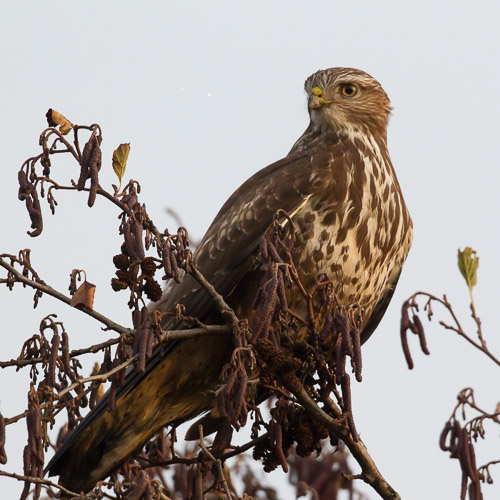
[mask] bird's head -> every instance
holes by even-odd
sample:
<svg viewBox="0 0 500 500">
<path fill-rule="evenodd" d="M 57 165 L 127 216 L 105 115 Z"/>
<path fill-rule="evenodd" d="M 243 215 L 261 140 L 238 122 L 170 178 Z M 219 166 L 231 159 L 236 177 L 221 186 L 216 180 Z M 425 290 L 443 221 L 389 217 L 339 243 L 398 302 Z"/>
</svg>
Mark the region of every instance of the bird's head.
<svg viewBox="0 0 500 500">
<path fill-rule="evenodd" d="M 386 137 L 387 124 L 391 109 L 389 98 L 377 80 L 365 72 L 356 69 L 339 67 L 319 71 L 310 76 L 305 83 L 305 89 L 308 95 L 308 105 L 313 129 L 326 132 L 332 129 L 339 131 L 369 133 Z"/>
</svg>

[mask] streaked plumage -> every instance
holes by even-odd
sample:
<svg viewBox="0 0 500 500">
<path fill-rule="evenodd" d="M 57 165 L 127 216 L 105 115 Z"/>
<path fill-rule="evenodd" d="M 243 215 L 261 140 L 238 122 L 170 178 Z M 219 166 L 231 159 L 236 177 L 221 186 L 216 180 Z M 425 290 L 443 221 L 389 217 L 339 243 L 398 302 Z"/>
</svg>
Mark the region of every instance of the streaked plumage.
<svg viewBox="0 0 500 500">
<path fill-rule="evenodd" d="M 310 125 L 285 158 L 264 168 L 243 184 L 225 203 L 194 254 L 198 267 L 241 317 L 252 319 L 252 304 L 260 278 L 255 258 L 259 241 L 279 208 L 291 214 L 297 231 L 294 260 L 305 285 L 312 285 L 321 272 L 327 275 L 335 282 L 337 295 L 344 304 L 357 303 L 364 308 L 362 340 L 366 341 L 384 314 L 392 295 L 411 244 L 412 226 L 387 150 L 386 131 L 390 108 L 389 99 L 377 81 L 364 72 L 347 68 L 335 68 L 314 73 L 304 85 L 309 98 Z M 106 397 L 73 433 L 48 466 L 51 475 L 61 473 L 61 483 L 71 490 L 88 490 L 99 480 L 104 478 L 166 424 L 188 419 L 214 406 L 209 390 L 216 386 L 221 368 L 231 350 L 230 342 L 218 336 L 173 343 L 162 353 L 156 352 L 148 362 L 145 375 L 131 372 L 120 390 L 116 411 L 106 412 Z M 205 321 L 220 321 L 211 300 L 189 275 L 178 285 L 169 285 L 158 307 L 170 311 L 179 301 L 185 305 L 188 313 Z M 300 297 L 290 297 L 296 307 L 301 308 Z"/>
</svg>

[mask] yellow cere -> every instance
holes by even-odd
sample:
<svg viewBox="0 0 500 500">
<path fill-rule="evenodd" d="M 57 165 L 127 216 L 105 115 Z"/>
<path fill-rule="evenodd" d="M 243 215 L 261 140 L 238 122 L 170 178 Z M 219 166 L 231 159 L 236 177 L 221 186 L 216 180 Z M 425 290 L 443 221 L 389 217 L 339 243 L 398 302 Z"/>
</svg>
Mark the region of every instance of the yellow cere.
<svg viewBox="0 0 500 500">
<path fill-rule="evenodd" d="M 312 87 L 311 94 L 319 98 L 322 98 L 323 96 L 323 92 L 321 88 L 317 86 L 313 88 Z"/>
</svg>

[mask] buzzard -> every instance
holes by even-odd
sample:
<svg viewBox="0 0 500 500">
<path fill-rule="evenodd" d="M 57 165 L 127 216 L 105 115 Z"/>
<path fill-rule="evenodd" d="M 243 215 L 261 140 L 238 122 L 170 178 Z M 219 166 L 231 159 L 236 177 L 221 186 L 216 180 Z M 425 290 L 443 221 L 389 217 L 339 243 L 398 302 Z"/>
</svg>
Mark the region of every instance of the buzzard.
<svg viewBox="0 0 500 500">
<path fill-rule="evenodd" d="M 412 224 L 387 149 L 387 125 L 391 109 L 388 97 L 378 82 L 364 71 L 347 68 L 332 68 L 314 73 L 305 82 L 310 120 L 309 126 L 284 158 L 259 171 L 234 192 L 218 213 L 193 256 L 198 268 L 242 318 L 247 318 L 252 325 L 252 304 L 261 278 L 257 260 L 259 242 L 279 209 L 286 211 L 293 221 L 297 234 L 293 257 L 302 282 L 310 287 L 322 273 L 334 282 L 337 297 L 344 304 L 359 304 L 364 310 L 361 337 L 363 342 L 369 338 L 382 317 L 390 301 L 412 241 Z M 232 347 L 230 341 L 212 335 L 173 343 L 162 350 L 158 349 L 148 361 L 145 372 L 130 371 L 118 392 L 115 409 L 108 412 L 106 395 L 73 432 L 48 465 L 49 475 L 60 475 L 60 483 L 72 491 L 87 491 L 111 473 L 133 452 L 167 424 L 181 422 L 215 407 L 211 390 L 217 385 L 221 369 Z M 220 320 L 211 299 L 191 276 L 186 276 L 181 283 L 169 285 L 156 307 L 164 311 L 171 310 L 179 303 L 184 304 L 188 314 L 207 322 Z"/>
</svg>

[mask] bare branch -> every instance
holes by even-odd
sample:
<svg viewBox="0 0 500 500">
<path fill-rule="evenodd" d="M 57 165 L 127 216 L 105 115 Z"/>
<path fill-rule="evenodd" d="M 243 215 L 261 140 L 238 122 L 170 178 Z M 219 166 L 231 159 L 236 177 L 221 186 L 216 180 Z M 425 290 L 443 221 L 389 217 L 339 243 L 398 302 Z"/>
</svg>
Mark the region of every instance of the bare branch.
<svg viewBox="0 0 500 500">
<path fill-rule="evenodd" d="M 0 258 L 0 266 L 4 268 L 15 277 L 17 281 L 51 296 L 68 305 L 71 305 L 71 298 L 59 292 L 43 282 L 38 282 L 30 279 L 24 276 L 13 266 L 8 263 L 4 258 L 7 255 L 3 254 Z M 105 316 L 93 310 L 87 309 L 85 308 L 80 310 L 105 325 L 107 329 L 113 330 L 121 334 L 131 334 L 133 330 L 126 328 L 111 320 Z"/>
<path fill-rule="evenodd" d="M 342 413 L 332 400 L 329 407 L 334 410 L 334 419 L 317 405 L 313 399 L 307 394 L 306 390 L 302 388 L 302 390 L 294 394 L 298 401 L 310 412 L 312 416 L 342 439 L 362 469 L 361 479 L 375 489 L 380 496 L 387 500 L 400 500 L 400 496 L 383 477 L 361 439 L 356 441 L 346 427 L 341 419 Z"/>
<path fill-rule="evenodd" d="M 52 487 L 58 489 L 65 494 L 71 497 L 81 498 L 80 494 L 71 491 L 67 489 L 63 486 L 53 482 L 49 480 L 36 477 L 31 477 L 8 472 L 0 470 L 0 476 L 4 476 L 13 478 L 19 481 L 27 482 L 35 484 L 39 484 Z"/>
<path fill-rule="evenodd" d="M 174 340 L 180 340 L 194 338 L 209 334 L 231 334 L 231 329 L 225 325 L 207 325 L 198 328 L 163 331 L 158 340 L 159 343 L 168 342 Z M 70 351 L 69 356 L 72 358 L 91 353 L 93 354 L 103 350 L 108 347 L 118 344 L 121 338 L 116 338 L 85 348 L 77 349 Z M 28 359 L 12 359 L 8 361 L 0 361 L 0 368 L 4 368 L 14 366 L 18 368 L 20 367 L 39 364 L 45 361 L 42 357 Z"/>
</svg>

